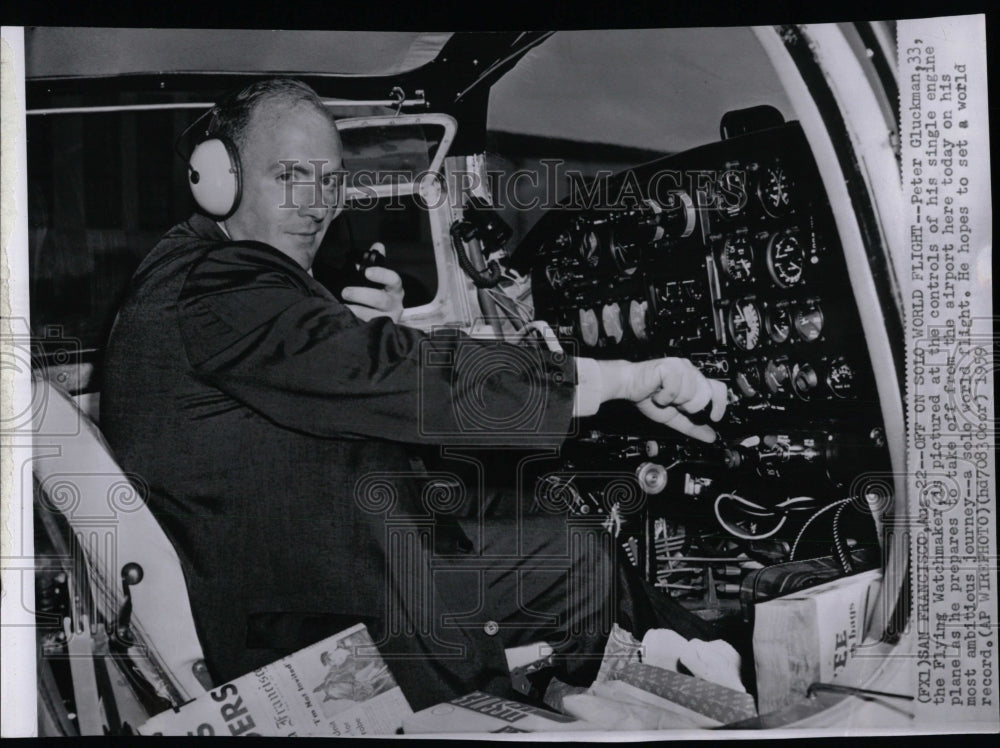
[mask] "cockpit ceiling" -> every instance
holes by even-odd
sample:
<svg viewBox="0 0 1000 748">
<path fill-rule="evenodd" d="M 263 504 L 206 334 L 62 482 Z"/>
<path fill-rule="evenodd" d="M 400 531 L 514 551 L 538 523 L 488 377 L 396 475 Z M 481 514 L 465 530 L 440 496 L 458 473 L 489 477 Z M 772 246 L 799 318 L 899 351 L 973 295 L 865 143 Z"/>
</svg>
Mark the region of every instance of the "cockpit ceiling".
<svg viewBox="0 0 1000 748">
<path fill-rule="evenodd" d="M 795 116 L 782 86 L 751 28 L 741 27 L 560 31 L 529 51 L 492 85 L 487 118 L 488 130 L 581 142 L 610 144 L 666 153 L 678 152 L 712 140 L 718 133 L 718 121 L 723 112 L 761 104 L 774 105 L 788 120 Z M 272 73 L 353 79 L 349 89 L 333 87 L 326 94 L 365 99 L 387 96 L 387 83 L 373 93 L 364 88 L 366 79 L 387 79 L 402 76 L 441 58 L 446 44 L 448 63 L 428 76 L 410 80 L 406 89 L 427 88 L 431 107 L 447 107 L 456 93 L 470 84 L 487 59 L 507 56 L 517 42 L 479 44 L 475 34 L 393 32 L 79 28 L 38 27 L 26 29 L 26 78 L 39 82 L 56 79 L 92 79 L 120 75 L 261 74 Z M 477 116 L 466 111 L 460 123 L 466 134 L 475 130 Z"/>
<path fill-rule="evenodd" d="M 145 29 L 37 27 L 26 29 L 26 77 L 30 79 L 105 76 L 140 73 L 276 73 L 370 77 L 389 76 L 408 72 L 434 60 L 452 33 L 297 31 L 190 29 Z"/>
<path fill-rule="evenodd" d="M 688 149 L 716 138 L 719 120 L 723 112 L 766 103 L 778 108 L 787 119 L 794 119 L 794 111 L 769 60 L 751 29 L 742 27 L 588 31 L 562 31 L 529 52 L 491 89 L 488 124 L 489 130 L 641 148 L 669 153 Z"/>
</svg>

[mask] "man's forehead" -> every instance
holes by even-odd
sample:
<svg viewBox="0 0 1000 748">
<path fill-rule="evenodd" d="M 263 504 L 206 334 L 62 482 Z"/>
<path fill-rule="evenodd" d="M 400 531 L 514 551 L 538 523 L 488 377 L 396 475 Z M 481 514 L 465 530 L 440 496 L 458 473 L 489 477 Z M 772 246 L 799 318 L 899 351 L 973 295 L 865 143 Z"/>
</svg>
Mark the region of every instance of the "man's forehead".
<svg viewBox="0 0 1000 748">
<path fill-rule="evenodd" d="M 331 169 L 340 168 L 342 148 L 339 134 L 332 119 L 308 105 L 302 104 L 290 108 L 261 107 L 255 112 L 248 125 L 247 136 L 248 146 L 267 162 L 290 160 L 304 162 L 305 168 L 312 169 L 308 161 L 328 162 Z"/>
</svg>

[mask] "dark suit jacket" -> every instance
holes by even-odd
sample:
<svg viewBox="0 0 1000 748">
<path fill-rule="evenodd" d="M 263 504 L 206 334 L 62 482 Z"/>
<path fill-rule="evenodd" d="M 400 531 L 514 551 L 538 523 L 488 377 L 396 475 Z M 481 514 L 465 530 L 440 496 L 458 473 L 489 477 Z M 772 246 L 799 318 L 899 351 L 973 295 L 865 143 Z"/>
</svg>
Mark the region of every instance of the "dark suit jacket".
<svg viewBox="0 0 1000 748">
<path fill-rule="evenodd" d="M 492 347 L 453 334 L 439 340 L 382 318 L 363 323 L 290 258 L 264 243 L 229 241 L 213 221 L 198 215 L 170 230 L 141 264 L 110 336 L 101 399 L 101 425 L 124 470 L 143 477 L 150 507 L 177 549 L 187 581 L 194 615 L 211 674 L 217 682 L 238 676 L 361 619 L 383 651 L 422 656 L 389 664 L 415 709 L 507 676 L 499 641 L 470 632 L 449 634 L 471 645 L 466 655 L 443 662 L 433 654 L 440 637 L 418 629 L 449 605 L 447 588 L 430 584 L 416 597 L 435 613 L 415 612 L 404 588 L 425 584 L 419 564 L 401 567 L 398 552 L 386 550 L 409 523 L 426 542 L 426 516 L 404 444 L 433 442 L 535 407 L 534 433 L 565 434 L 570 422 L 575 374 L 571 359 L 537 353 L 535 375 L 519 374 L 509 366 L 488 368 Z M 389 604 L 399 610 L 386 621 Z"/>
</svg>

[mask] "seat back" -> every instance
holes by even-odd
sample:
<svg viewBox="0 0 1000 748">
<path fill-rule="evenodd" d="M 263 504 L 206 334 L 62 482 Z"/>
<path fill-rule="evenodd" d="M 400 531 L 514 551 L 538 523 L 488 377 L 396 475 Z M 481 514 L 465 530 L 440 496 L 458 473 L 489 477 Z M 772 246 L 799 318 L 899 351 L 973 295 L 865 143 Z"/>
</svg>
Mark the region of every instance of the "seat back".
<svg viewBox="0 0 1000 748">
<path fill-rule="evenodd" d="M 122 569 L 128 564 L 139 564 L 143 579 L 130 587 L 132 606 L 131 627 L 136 645 L 129 652 L 142 670 L 162 679 L 172 700 L 179 698 L 184 702 L 205 692 L 208 681 L 200 642 L 196 632 L 184 577 L 176 551 L 145 503 L 142 477 L 122 473 L 97 426 L 78 408 L 66 391 L 48 380 L 37 379 L 33 382 L 34 430 L 33 472 L 38 482 L 42 497 L 40 511 L 60 512 L 72 529 L 71 554 L 85 559 L 86 574 L 98 619 L 114 624 L 123 603 Z"/>
</svg>

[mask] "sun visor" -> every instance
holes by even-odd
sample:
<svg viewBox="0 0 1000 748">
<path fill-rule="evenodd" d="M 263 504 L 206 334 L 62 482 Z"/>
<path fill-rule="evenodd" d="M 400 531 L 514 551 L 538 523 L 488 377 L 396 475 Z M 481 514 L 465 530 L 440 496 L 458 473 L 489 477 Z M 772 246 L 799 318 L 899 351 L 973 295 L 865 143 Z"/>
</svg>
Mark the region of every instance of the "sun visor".
<svg viewBox="0 0 1000 748">
<path fill-rule="evenodd" d="M 138 29 L 34 27 L 25 30 L 25 72 L 28 79 L 111 76 L 128 74 L 193 72 L 202 73 L 239 73 L 326 74 L 348 77 L 380 77 L 409 72 L 435 59 L 450 37 L 450 33 L 299 31 L 185 29 Z"/>
<path fill-rule="evenodd" d="M 426 174 L 439 174 L 456 133 L 457 123 L 451 116 L 438 113 L 340 119 L 337 124 L 343 143 L 343 159 L 348 178 L 345 197 L 349 201 L 373 196 L 384 197 L 396 194 L 407 194 L 419 188 L 419 183 Z"/>
</svg>

